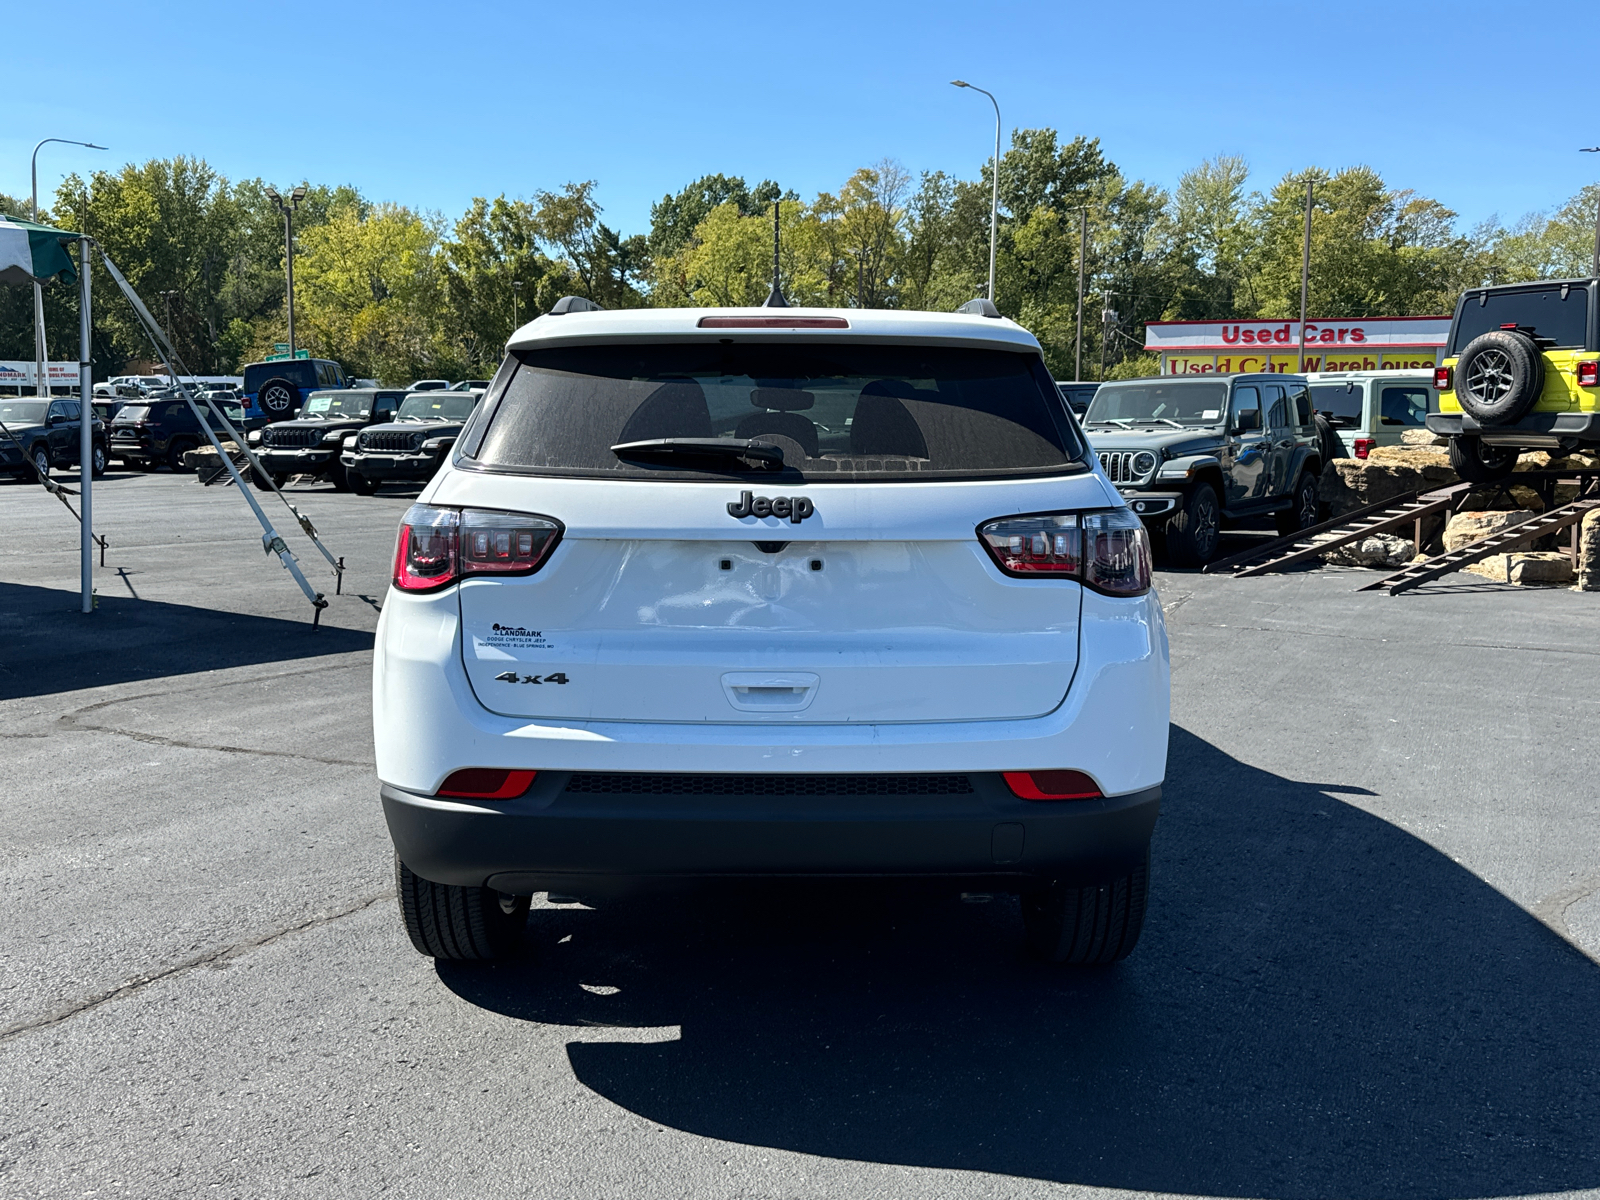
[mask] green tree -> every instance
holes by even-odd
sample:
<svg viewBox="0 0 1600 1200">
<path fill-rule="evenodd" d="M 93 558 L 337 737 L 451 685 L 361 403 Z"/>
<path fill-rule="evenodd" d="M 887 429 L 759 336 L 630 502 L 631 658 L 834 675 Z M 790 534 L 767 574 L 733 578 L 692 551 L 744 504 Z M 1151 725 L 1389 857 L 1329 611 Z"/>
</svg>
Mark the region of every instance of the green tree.
<svg viewBox="0 0 1600 1200">
<path fill-rule="evenodd" d="M 594 198 L 595 181 L 565 184 L 559 192 L 539 191 L 532 223 L 539 241 L 552 248 L 575 281 L 578 293 L 610 309 L 642 306 L 643 297 L 634 285 L 643 282 L 649 262 L 647 240 L 642 234 L 624 238 L 598 220 L 602 210 Z"/>
<path fill-rule="evenodd" d="M 466 212 L 455 224 L 452 239 L 442 245 L 447 333 L 471 373 L 485 378 L 498 366 L 504 342 L 513 330 L 514 316 L 525 322 L 550 308 L 558 298 L 575 287 L 570 271 L 540 250 L 535 210 L 526 200 L 507 200 L 503 195 L 492 201 L 476 197 Z"/>
</svg>

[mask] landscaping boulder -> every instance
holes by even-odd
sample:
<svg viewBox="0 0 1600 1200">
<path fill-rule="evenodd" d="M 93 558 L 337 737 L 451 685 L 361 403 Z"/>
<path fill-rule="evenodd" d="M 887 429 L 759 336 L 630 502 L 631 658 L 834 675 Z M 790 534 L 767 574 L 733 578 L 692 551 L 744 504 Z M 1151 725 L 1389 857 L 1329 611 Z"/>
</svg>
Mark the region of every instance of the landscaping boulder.
<svg viewBox="0 0 1600 1200">
<path fill-rule="evenodd" d="M 1577 585 L 1581 590 L 1600 591 L 1600 510 L 1588 512 L 1580 525 L 1580 546 Z"/>
<path fill-rule="evenodd" d="M 1378 533 L 1356 542 L 1350 542 L 1322 554 L 1323 561 L 1331 565 L 1394 568 L 1406 565 L 1414 556 L 1415 548 L 1412 540 L 1387 533 Z"/>
<path fill-rule="evenodd" d="M 186 452 L 183 456 L 184 466 L 191 470 L 221 468 L 223 464 L 216 451 L 209 444 L 198 449 Z M 239 450 L 238 446 L 230 440 L 225 440 L 220 443 L 223 450 L 231 457 L 237 457 Z"/>
<path fill-rule="evenodd" d="M 1427 491 L 1458 482 L 1457 474 L 1450 468 L 1445 454 L 1432 448 L 1404 447 L 1383 447 L 1374 450 L 1370 459 L 1336 459 L 1322 475 L 1321 497 L 1335 516 L 1369 505 L 1379 503 L 1413 491 Z"/>
<path fill-rule="evenodd" d="M 1575 574 L 1570 559 L 1566 554 L 1555 552 L 1518 551 L 1492 556 L 1462 569 L 1494 580 L 1520 586 L 1569 584 Z"/>
<path fill-rule="evenodd" d="M 1462 511 L 1451 516 L 1443 535 L 1443 544 L 1446 551 L 1453 551 L 1500 532 L 1509 526 L 1532 517 L 1534 513 L 1526 508 L 1508 511 Z"/>
<path fill-rule="evenodd" d="M 1447 446 L 1449 440 L 1444 435 L 1440 435 L 1424 429 L 1408 429 L 1403 431 L 1401 435 L 1401 445 L 1424 447 L 1431 446 L 1443 448 Z"/>
</svg>

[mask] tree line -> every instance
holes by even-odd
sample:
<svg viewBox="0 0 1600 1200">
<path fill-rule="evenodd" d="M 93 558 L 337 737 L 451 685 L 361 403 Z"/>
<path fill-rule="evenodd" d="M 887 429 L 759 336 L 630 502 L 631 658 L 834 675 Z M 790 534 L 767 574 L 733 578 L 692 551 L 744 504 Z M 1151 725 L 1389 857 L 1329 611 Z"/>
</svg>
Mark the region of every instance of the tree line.
<svg viewBox="0 0 1600 1200">
<path fill-rule="evenodd" d="M 649 232 L 625 235 L 605 224 L 595 181 L 572 182 L 526 199 L 476 198 L 457 219 L 363 196 L 354 186 L 310 185 L 295 215 L 296 341 L 355 375 L 398 385 L 418 377 L 488 377 L 511 330 L 572 293 L 611 307 L 760 304 L 771 285 L 773 204 L 778 204 L 784 291 L 792 304 L 947 310 L 985 292 L 989 259 L 990 163 L 968 180 L 937 171 L 914 175 L 892 159 L 858 169 L 836 190 L 805 199 L 774 181 L 719 174 L 701 177 L 652 206 Z M 1276 318 L 1297 315 L 1306 182 L 1313 183 L 1311 308 L 1317 316 L 1339 318 L 1447 313 L 1465 286 L 1590 273 L 1597 186 L 1507 226 L 1494 218 L 1466 231 L 1443 202 L 1389 186 L 1369 167 L 1308 168 L 1255 191 L 1244 159 L 1219 155 L 1184 173 L 1173 190 L 1127 177 L 1092 138 L 1063 140 L 1049 128 L 1014 131 L 1001 163 L 996 292 L 998 307 L 1037 335 L 1058 378 L 1073 374 L 1081 238 L 1086 294 L 1082 352 L 1086 377 L 1135 375 L 1155 369 L 1143 348 L 1143 324 L 1154 319 Z M 200 159 L 179 156 L 64 180 L 40 220 L 95 236 L 168 329 L 185 361 L 198 373 L 233 373 L 287 339 L 282 218 L 260 179 L 231 182 Z M 96 268 L 96 378 L 151 352 L 125 303 Z M 32 358 L 31 296 L 28 288 L 0 287 L 0 358 Z M 52 358 L 77 344 L 77 291 L 54 285 L 45 291 Z M 0 210 L 24 216 L 26 205 L 0 194 Z"/>
</svg>

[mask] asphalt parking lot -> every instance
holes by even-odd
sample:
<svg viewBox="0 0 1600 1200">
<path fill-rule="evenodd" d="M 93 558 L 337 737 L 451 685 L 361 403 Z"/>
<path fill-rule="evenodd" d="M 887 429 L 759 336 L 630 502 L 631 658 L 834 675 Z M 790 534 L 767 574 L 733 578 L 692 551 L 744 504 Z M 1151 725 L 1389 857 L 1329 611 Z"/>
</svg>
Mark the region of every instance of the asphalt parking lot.
<svg viewBox="0 0 1600 1200">
<path fill-rule="evenodd" d="M 371 766 L 369 652 L 404 494 L 357 497 L 318 486 L 294 494 L 349 571 L 319 630 L 237 495 L 184 476 L 112 474 L 95 498 L 109 547 L 94 617 L 77 614 L 77 525 L 37 486 L 0 482 L 0 745 L 6 764 L 0 856 L 0 1194 L 8 1196 L 1027 1197 L 1142 1193 L 1336 1200 L 1600 1193 L 1600 796 L 1591 739 L 1600 717 L 1600 606 L 1592 594 L 1512 589 L 1463 575 L 1397 598 L 1353 592 L 1357 572 L 1321 569 L 1244 581 L 1162 572 L 1174 661 L 1174 727 L 1149 918 L 1135 956 L 1111 970 L 1074 974 L 1024 961 L 1014 903 L 965 904 L 953 895 L 702 892 L 594 909 L 536 902 L 525 960 L 487 967 L 435 964 L 410 949 L 394 908 L 390 855 Z M 333 583 L 304 539 L 286 534 L 312 576 Z"/>
</svg>

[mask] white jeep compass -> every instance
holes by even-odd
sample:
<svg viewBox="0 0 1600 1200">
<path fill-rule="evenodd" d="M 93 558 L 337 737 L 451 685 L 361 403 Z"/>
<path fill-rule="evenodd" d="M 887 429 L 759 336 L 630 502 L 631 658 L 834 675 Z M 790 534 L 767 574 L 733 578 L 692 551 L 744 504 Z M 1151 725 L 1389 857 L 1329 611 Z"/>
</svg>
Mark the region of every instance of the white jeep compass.
<svg viewBox="0 0 1600 1200">
<path fill-rule="evenodd" d="M 522 329 L 450 457 L 403 520 L 373 663 L 376 754 L 406 930 L 419 952 L 441 958 L 488 958 L 516 948 L 535 891 L 596 895 L 647 879 L 708 877 L 935 878 L 967 891 L 1020 893 L 1029 948 L 1051 961 L 1104 964 L 1129 954 L 1140 933 L 1167 749 L 1170 660 L 1143 527 L 1102 473 L 1026 330 L 989 315 L 783 308 L 604 311 L 570 300 Z"/>
</svg>

